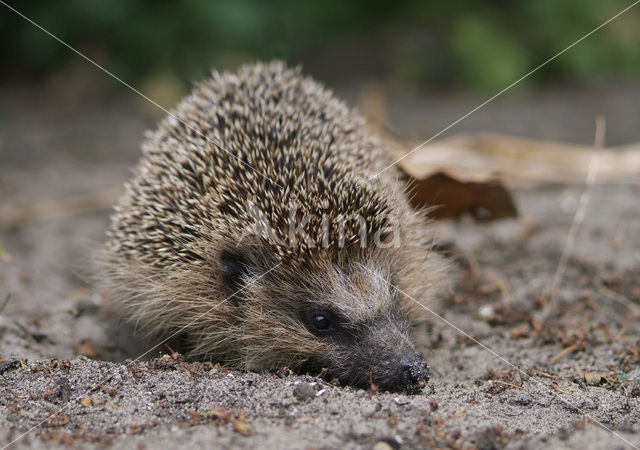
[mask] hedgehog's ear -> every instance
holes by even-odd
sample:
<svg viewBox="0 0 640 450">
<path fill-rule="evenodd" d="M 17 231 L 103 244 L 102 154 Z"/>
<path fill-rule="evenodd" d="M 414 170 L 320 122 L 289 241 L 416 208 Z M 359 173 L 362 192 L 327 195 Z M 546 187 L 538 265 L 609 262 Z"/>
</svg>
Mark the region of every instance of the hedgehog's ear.
<svg viewBox="0 0 640 450">
<path fill-rule="evenodd" d="M 249 272 L 250 268 L 249 260 L 246 254 L 240 250 L 236 248 L 225 247 L 220 254 L 220 266 L 223 280 L 227 285 L 231 289 L 235 292 L 242 288 L 243 284 L 243 280 Z"/>
</svg>

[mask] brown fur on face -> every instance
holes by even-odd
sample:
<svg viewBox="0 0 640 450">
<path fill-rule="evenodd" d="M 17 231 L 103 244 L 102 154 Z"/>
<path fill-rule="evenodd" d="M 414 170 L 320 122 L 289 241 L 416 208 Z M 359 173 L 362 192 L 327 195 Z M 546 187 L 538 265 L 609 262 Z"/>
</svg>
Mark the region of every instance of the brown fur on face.
<svg viewBox="0 0 640 450">
<path fill-rule="evenodd" d="M 312 369 L 326 368 L 346 383 L 365 385 L 369 379 L 386 388 L 414 388 L 428 377 L 427 365 L 417 356 L 409 339 L 409 325 L 425 312 L 414 300 L 429 302 L 444 286 L 446 264 L 431 249 L 433 239 L 424 219 L 411 210 L 393 168 L 367 181 L 390 162 L 362 119 L 318 84 L 279 63 L 248 65 L 235 74 L 217 74 L 199 85 L 173 112 L 181 121 L 169 116 L 147 137 L 136 173 L 115 210 L 106 250 L 105 276 L 129 317 L 148 331 L 184 330 L 190 342 L 193 355 L 205 355 L 244 369 L 272 369 L 284 366 Z M 376 247 L 372 236 L 388 228 L 390 218 L 398 225 L 397 246 Z M 289 217 L 292 203 L 296 205 L 295 216 L 310 218 L 303 226 L 309 239 L 290 239 Z M 314 328 L 313 316 L 328 316 L 333 327 L 330 333 Z M 271 233 L 245 233 L 259 221 L 270 227 Z M 323 212 L 332 225 L 341 222 L 343 230 L 326 232 Z M 366 233 L 362 235 L 362 224 L 345 219 L 355 214 L 363 219 Z M 261 211 L 258 220 L 252 211 L 253 205 Z"/>
</svg>

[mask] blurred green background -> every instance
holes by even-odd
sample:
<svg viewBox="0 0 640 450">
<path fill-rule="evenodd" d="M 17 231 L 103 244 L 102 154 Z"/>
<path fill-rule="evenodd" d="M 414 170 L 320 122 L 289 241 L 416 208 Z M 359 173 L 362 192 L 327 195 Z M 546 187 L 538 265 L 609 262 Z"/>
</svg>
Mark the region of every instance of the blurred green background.
<svg viewBox="0 0 640 450">
<path fill-rule="evenodd" d="M 232 1 L 186 0 L 179 2 L 139 0 L 71 0 L 56 2 L 14 0 L 9 3 L 54 34 L 105 66 L 125 80 L 136 83 L 159 78 L 170 78 L 182 85 L 206 75 L 212 67 L 226 68 L 248 60 L 281 58 L 293 63 L 303 63 L 307 71 L 326 73 L 324 78 L 359 79 L 364 75 L 416 87 L 461 87 L 479 90 L 494 90 L 504 87 L 631 4 L 632 0 L 508 0 L 439 2 L 419 1 L 360 1 L 240 0 Z M 535 85 L 566 80 L 583 83 L 638 77 L 640 73 L 640 5 L 588 38 L 526 82 Z M 2 78 L 11 81 L 43 78 L 78 61 L 78 56 L 4 7 L 0 7 Z"/>
</svg>

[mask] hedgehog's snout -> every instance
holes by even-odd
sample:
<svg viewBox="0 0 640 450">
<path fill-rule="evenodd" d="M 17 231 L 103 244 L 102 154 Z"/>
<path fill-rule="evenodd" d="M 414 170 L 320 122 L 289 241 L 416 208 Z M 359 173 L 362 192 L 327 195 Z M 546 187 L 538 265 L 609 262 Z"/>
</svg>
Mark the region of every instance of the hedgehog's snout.
<svg viewBox="0 0 640 450">
<path fill-rule="evenodd" d="M 390 358 L 386 361 L 381 361 L 371 369 L 372 381 L 385 390 L 400 391 L 404 391 L 410 394 L 415 394 L 420 392 L 426 385 L 429 379 L 429 369 L 425 360 L 412 349 L 408 349 L 397 358 Z"/>
<path fill-rule="evenodd" d="M 397 353 L 388 353 L 385 355 L 383 351 L 364 362 L 364 364 L 369 366 L 368 370 L 370 375 L 367 381 L 372 382 L 384 390 L 397 391 L 402 391 L 412 394 L 419 393 L 426 385 L 429 379 L 430 370 L 426 362 L 416 351 L 411 348 L 407 348 Z M 362 369 L 362 367 L 356 367 L 356 369 Z"/>
<path fill-rule="evenodd" d="M 413 394 L 420 392 L 429 380 L 429 369 L 427 363 L 415 350 L 410 342 L 407 329 L 391 321 L 377 324 L 359 335 L 354 346 L 347 352 L 345 365 L 346 372 L 342 378 L 349 384 L 365 387 L 373 383 L 383 390 L 396 391 L 403 391 Z"/>
<path fill-rule="evenodd" d="M 402 356 L 399 367 L 400 384 L 403 385 L 408 392 L 413 393 L 418 392 L 425 386 L 429 379 L 430 371 L 426 362 L 414 351 L 409 351 Z"/>
</svg>

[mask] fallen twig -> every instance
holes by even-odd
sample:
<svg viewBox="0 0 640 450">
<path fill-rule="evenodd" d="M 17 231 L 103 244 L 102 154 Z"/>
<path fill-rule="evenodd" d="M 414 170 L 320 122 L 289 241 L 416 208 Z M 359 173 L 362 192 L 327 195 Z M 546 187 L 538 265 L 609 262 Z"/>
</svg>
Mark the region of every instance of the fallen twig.
<svg viewBox="0 0 640 450">
<path fill-rule="evenodd" d="M 552 363 L 556 361 L 565 355 L 577 349 L 579 347 L 578 346 L 574 344 L 570 346 L 569 346 L 553 357 L 551 358 L 546 362 L 551 363 Z"/>
</svg>

